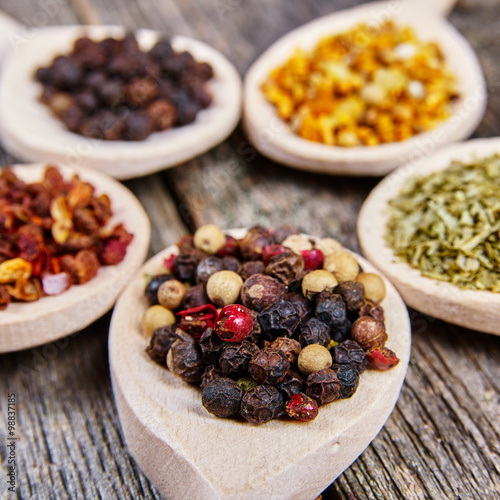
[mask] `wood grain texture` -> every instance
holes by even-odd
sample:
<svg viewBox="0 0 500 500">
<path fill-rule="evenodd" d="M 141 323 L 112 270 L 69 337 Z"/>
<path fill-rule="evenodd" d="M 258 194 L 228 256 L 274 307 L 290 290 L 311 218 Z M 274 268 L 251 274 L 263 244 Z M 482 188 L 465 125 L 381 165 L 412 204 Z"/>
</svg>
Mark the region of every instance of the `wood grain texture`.
<svg viewBox="0 0 500 500">
<path fill-rule="evenodd" d="M 409 370 L 396 409 L 377 438 L 361 457 L 323 493 L 325 500 L 440 499 L 497 499 L 500 486 L 500 339 L 453 326 L 410 310 L 413 326 L 413 349 Z M 5 473 L 6 393 L 16 392 L 18 403 L 18 498 L 55 499 L 92 498 L 115 499 L 161 499 L 126 451 L 112 398 L 106 349 L 109 315 L 82 332 L 57 345 L 0 357 L 0 462 Z M 356 251 L 355 220 L 361 204 L 376 181 L 360 179 L 338 179 L 295 172 L 256 155 L 238 129 L 227 141 L 209 153 L 166 173 L 126 182 L 146 206 L 153 225 L 152 254 L 173 241 L 186 229 L 212 220 L 227 228 L 257 223 L 275 225 L 287 221 L 312 234 L 334 236 Z M 214 46 L 233 61 L 242 75 L 264 49 L 288 31 L 316 17 L 359 3 L 354 0 L 316 0 L 308 3 L 298 0 L 209 0 L 205 2 L 164 0 L 93 0 L 104 22 L 145 27 L 198 38 Z M 460 0 L 450 16 L 451 22 L 464 34 L 478 54 L 488 83 L 488 109 L 475 135 L 481 137 L 500 135 L 500 67 L 497 63 L 500 41 L 498 30 L 500 11 L 497 0 Z M 2 0 L 2 9 L 18 19 L 32 21 L 43 3 L 26 0 Z M 63 25 L 78 22 L 79 16 L 68 2 L 56 0 L 58 8 L 50 22 Z M 14 160 L 0 150 L 2 165 Z M 7 493 L 2 483 L 0 498 Z"/>
</svg>

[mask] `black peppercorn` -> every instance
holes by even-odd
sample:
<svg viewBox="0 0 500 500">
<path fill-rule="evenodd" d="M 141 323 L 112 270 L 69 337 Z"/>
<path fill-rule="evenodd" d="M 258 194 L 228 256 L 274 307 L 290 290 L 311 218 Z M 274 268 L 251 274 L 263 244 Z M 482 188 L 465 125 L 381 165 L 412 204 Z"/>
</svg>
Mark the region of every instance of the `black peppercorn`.
<svg viewBox="0 0 500 500">
<path fill-rule="evenodd" d="M 278 385 L 279 389 L 285 393 L 288 400 L 293 394 L 298 394 L 303 391 L 304 385 L 304 381 L 303 377 L 299 373 L 294 370 L 290 369 L 282 380 Z"/>
<path fill-rule="evenodd" d="M 279 337 L 269 343 L 269 347 L 273 348 L 278 349 L 284 353 L 287 357 L 290 363 L 295 363 L 300 352 L 301 348 L 300 344 L 297 340 L 286 337 Z"/>
<path fill-rule="evenodd" d="M 262 424 L 273 419 L 278 417 L 283 411 L 284 400 L 280 392 L 276 387 L 269 385 L 260 385 L 250 389 L 244 394 L 241 403 L 240 414 L 249 422 L 253 424 Z"/>
<path fill-rule="evenodd" d="M 340 392 L 339 399 L 346 399 L 351 397 L 356 391 L 358 387 L 359 383 L 359 374 L 356 368 L 345 364 L 334 364 L 331 368 L 336 374 L 341 384 L 340 388 Z"/>
<path fill-rule="evenodd" d="M 347 321 L 346 310 L 346 306 L 341 296 L 328 291 L 324 291 L 317 295 L 315 313 L 317 318 L 324 322 L 330 329 L 335 329 L 343 325 Z"/>
<path fill-rule="evenodd" d="M 304 321 L 308 317 L 312 315 L 314 311 L 314 304 L 310 301 L 305 298 L 301 292 L 290 292 L 285 295 L 284 299 L 292 303 L 296 309 L 299 315 L 300 321 Z"/>
<path fill-rule="evenodd" d="M 327 348 L 331 341 L 330 328 L 324 323 L 316 318 L 310 318 L 299 326 L 299 340 L 302 347 L 312 344 L 318 344 Z"/>
<path fill-rule="evenodd" d="M 329 368 L 327 368 L 313 373 L 308 376 L 306 383 L 307 387 L 306 392 L 307 395 L 318 402 L 318 404 L 323 404 L 332 402 L 339 398 L 341 385 L 334 371 Z"/>
<path fill-rule="evenodd" d="M 247 279 L 243 284 L 240 294 L 242 302 L 246 307 L 260 312 L 282 298 L 284 294 L 284 285 L 274 278 L 263 274 L 254 274 Z"/>
<path fill-rule="evenodd" d="M 331 330 L 330 333 L 332 341 L 333 340 L 339 344 L 343 342 L 349 338 L 352 325 L 352 323 L 348 318 L 344 324 Z"/>
<path fill-rule="evenodd" d="M 240 409 L 240 405 L 243 394 L 242 390 L 236 382 L 226 377 L 217 378 L 206 385 L 202 392 L 202 404 L 209 412 L 220 418 L 225 418 L 237 415 Z"/>
<path fill-rule="evenodd" d="M 384 317 L 384 312 L 381 306 L 374 303 L 371 301 L 367 300 L 360 309 L 359 312 L 359 316 L 370 316 L 379 321 L 384 322 L 385 318 Z"/>
<path fill-rule="evenodd" d="M 253 357 L 249 365 L 249 372 L 253 379 L 260 384 L 278 384 L 284 377 L 290 367 L 290 362 L 284 353 L 280 350 L 269 347 L 265 347 L 256 353 Z"/>
<path fill-rule="evenodd" d="M 152 277 L 146 287 L 145 292 L 149 305 L 154 305 L 158 304 L 157 292 L 162 283 L 169 280 L 174 279 L 173 275 L 161 274 L 160 275 L 156 275 Z"/>
<path fill-rule="evenodd" d="M 130 141 L 142 141 L 152 133 L 154 129 L 153 121 L 149 115 L 144 110 L 130 111 L 125 119 L 124 126 L 123 139 Z"/>
<path fill-rule="evenodd" d="M 240 343 L 230 344 L 226 343 L 223 348 L 219 360 L 219 364 L 225 376 L 237 379 L 247 374 L 249 364 L 252 358 L 259 350 L 258 346 L 251 342 L 245 340 Z"/>
<path fill-rule="evenodd" d="M 366 369 L 367 363 L 366 354 L 360 345 L 351 340 L 347 340 L 331 349 L 332 359 L 334 364 L 346 364 L 356 369 L 361 374 Z"/>
<path fill-rule="evenodd" d="M 221 370 L 215 365 L 208 365 L 205 369 L 201 378 L 200 385 L 201 391 L 211 382 L 216 379 L 224 376 Z"/>
<path fill-rule="evenodd" d="M 200 261 L 197 267 L 196 272 L 196 282 L 200 284 L 206 283 L 210 277 L 213 274 L 224 269 L 224 265 L 222 259 L 214 256 L 209 256 Z"/>
<path fill-rule="evenodd" d="M 217 364 L 220 353 L 222 349 L 226 344 L 214 330 L 213 328 L 207 328 L 198 340 L 199 345 L 202 353 L 202 360 L 204 364 Z"/>
<path fill-rule="evenodd" d="M 166 357 L 170 348 L 173 343 L 181 337 L 176 331 L 177 329 L 175 325 L 170 325 L 163 327 L 157 328 L 153 333 L 149 346 L 146 348 L 146 352 L 151 359 L 155 362 L 166 368 L 167 366 L 166 361 Z"/>
<path fill-rule="evenodd" d="M 284 225 L 279 227 L 274 231 L 274 241 L 276 244 L 280 244 L 287 238 L 292 235 L 298 234 L 298 231 L 296 230 L 292 227 L 288 225 Z"/>
<path fill-rule="evenodd" d="M 272 257 L 268 265 L 266 266 L 265 273 L 276 278 L 289 288 L 289 289 L 295 287 L 301 281 L 304 271 L 304 261 L 302 256 L 297 254 L 290 250 L 284 250 L 286 251 L 274 257 Z"/>
<path fill-rule="evenodd" d="M 200 261 L 206 257 L 205 253 L 193 248 L 189 249 L 182 248 L 180 254 L 175 257 L 173 263 L 173 273 L 182 281 L 193 281 L 195 277 L 196 269 Z"/>
<path fill-rule="evenodd" d="M 223 265 L 224 270 L 230 270 L 228 271 L 238 272 L 239 266 L 240 268 L 241 263 L 238 258 L 237 258 L 233 256 L 227 255 L 222 257 Z"/>
<path fill-rule="evenodd" d="M 280 336 L 286 336 L 291 337 L 300 321 L 299 317 L 295 308 L 291 303 L 284 300 L 280 300 L 259 313 L 258 318 L 263 333 L 267 339 L 274 339 Z"/>
<path fill-rule="evenodd" d="M 189 309 L 206 305 L 210 303 L 208 296 L 206 293 L 204 285 L 195 285 L 189 289 L 184 297 L 181 307 L 182 310 Z"/>
<path fill-rule="evenodd" d="M 184 380 L 191 383 L 199 382 L 204 370 L 202 359 L 201 351 L 197 343 L 190 335 L 185 334 L 180 338 L 173 342 L 167 355 L 167 366 L 170 371 Z"/>
<path fill-rule="evenodd" d="M 263 274 L 265 267 L 264 262 L 260 260 L 254 261 L 248 261 L 241 264 L 238 269 L 237 272 L 242 278 L 245 281 L 250 277 L 255 274 Z"/>
<path fill-rule="evenodd" d="M 333 293 L 339 294 L 342 298 L 346 305 L 347 312 L 351 314 L 357 313 L 365 301 L 364 287 L 361 283 L 353 281 L 346 281 L 336 286 Z"/>
<path fill-rule="evenodd" d="M 261 259 L 263 249 L 265 246 L 273 243 L 273 239 L 269 231 L 259 226 L 256 226 L 247 231 L 246 235 L 244 237 L 240 242 L 240 251 L 243 257 L 248 260 L 257 260 Z"/>
</svg>

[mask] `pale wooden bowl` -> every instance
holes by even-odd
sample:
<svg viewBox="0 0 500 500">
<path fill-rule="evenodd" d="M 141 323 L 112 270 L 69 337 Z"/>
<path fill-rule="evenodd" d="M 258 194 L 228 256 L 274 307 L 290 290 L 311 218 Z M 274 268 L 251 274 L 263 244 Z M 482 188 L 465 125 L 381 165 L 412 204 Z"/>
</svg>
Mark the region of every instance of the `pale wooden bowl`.
<svg viewBox="0 0 500 500">
<path fill-rule="evenodd" d="M 215 417 L 207 412 L 201 404 L 201 392 L 152 362 L 145 352 L 149 342 L 140 331 L 140 319 L 147 305 L 144 295 L 144 273 L 156 273 L 164 260 L 177 248 L 172 246 L 155 256 L 145 264 L 116 303 L 110 327 L 109 346 L 110 368 L 115 398 L 129 451 L 144 472 L 166 498 L 177 499 L 193 498 L 214 499 L 314 499 L 361 454 L 378 433 L 393 410 L 405 377 L 410 355 L 410 326 L 406 307 L 392 285 L 386 280 L 387 296 L 383 301 L 389 338 L 388 346 L 396 352 L 402 361 L 388 372 L 365 371 L 361 377 L 359 387 L 353 398 L 322 406 L 316 419 L 308 424 L 275 420 L 260 426 Z M 374 270 L 368 262 L 358 258 L 365 271 Z M 239 238 L 244 233 L 240 230 L 230 234 Z"/>
<path fill-rule="evenodd" d="M 71 168 L 63 165 L 57 165 L 65 178 L 70 178 L 76 172 L 81 179 L 90 182 L 96 189 L 96 193 L 106 193 L 111 199 L 113 214 L 110 225 L 123 222 L 127 230 L 134 234 L 134 239 L 128 247 L 126 256 L 122 262 L 114 266 L 104 266 L 99 269 L 97 276 L 85 284 L 72 286 L 60 295 L 43 297 L 37 301 L 28 303 L 16 302 L 9 304 L 6 310 L 0 312 L 0 353 L 8 352 L 30 348 L 54 341 L 84 328 L 100 317 L 112 307 L 117 297 L 143 262 L 148 252 L 150 239 L 150 224 L 147 215 L 139 202 L 131 192 L 118 182 L 104 174 L 95 171 Z M 14 172 L 23 180 L 31 182 L 40 179 L 47 164 L 14 165 Z"/>
<path fill-rule="evenodd" d="M 486 157 L 500 152 L 500 138 L 473 140 L 450 146 L 429 157 L 417 164 L 408 164 L 398 169 L 380 183 L 372 192 L 362 206 L 357 223 L 358 238 L 364 255 L 383 273 L 390 279 L 408 305 L 424 313 L 473 330 L 500 335 L 500 294 L 486 291 L 465 290 L 449 283 L 422 276 L 418 270 L 399 260 L 385 242 L 384 236 L 389 218 L 388 202 L 399 194 L 408 179 L 427 175 L 433 172 L 443 170 L 448 167 L 453 159 L 468 162 L 476 158 Z"/>
<path fill-rule="evenodd" d="M 70 132 L 64 126 L 39 99 L 42 87 L 34 78 L 36 68 L 50 64 L 55 56 L 68 53 L 76 39 L 85 35 L 97 40 L 110 36 L 117 37 L 123 36 L 125 29 L 115 26 L 62 26 L 39 29 L 26 43 L 21 44 L 6 57 L 0 79 L 0 133 L 3 145 L 12 155 L 25 161 L 49 161 L 98 169 L 120 180 L 146 175 L 184 162 L 207 151 L 221 142 L 229 135 L 238 123 L 241 113 L 241 79 L 235 68 L 220 52 L 197 40 L 176 36 L 171 39 L 174 49 L 180 51 L 187 50 L 199 61 L 210 63 L 214 70 L 214 77 L 207 85 L 213 96 L 213 104 L 200 112 L 192 124 L 154 133 L 143 141 L 107 141 L 87 138 Z M 161 33 L 149 30 L 138 30 L 136 34 L 142 49 L 149 49 L 160 37 Z"/>
<path fill-rule="evenodd" d="M 429 154 L 447 144 L 466 138 L 475 130 L 485 111 L 487 96 L 484 78 L 477 57 L 466 40 L 439 12 L 451 8 L 450 1 L 437 2 L 435 11 L 421 0 L 399 2 L 374 2 L 323 17 L 302 26 L 281 38 L 262 54 L 250 68 L 244 80 L 244 109 L 243 124 L 252 144 L 264 155 L 276 161 L 298 169 L 335 175 L 370 176 L 381 176 L 412 159 L 414 155 Z M 393 18 L 399 25 L 411 25 L 420 39 L 436 41 L 444 52 L 448 66 L 457 77 L 457 85 L 460 96 L 453 108 L 453 115 L 433 130 L 418 135 L 401 142 L 388 143 L 373 147 L 362 146 L 350 148 L 327 145 L 304 139 L 294 133 L 277 114 L 273 105 L 267 101 L 261 90 L 261 85 L 271 70 L 285 62 L 297 46 L 310 51 L 322 37 L 345 31 L 363 22 L 376 26 L 388 18 Z"/>
</svg>

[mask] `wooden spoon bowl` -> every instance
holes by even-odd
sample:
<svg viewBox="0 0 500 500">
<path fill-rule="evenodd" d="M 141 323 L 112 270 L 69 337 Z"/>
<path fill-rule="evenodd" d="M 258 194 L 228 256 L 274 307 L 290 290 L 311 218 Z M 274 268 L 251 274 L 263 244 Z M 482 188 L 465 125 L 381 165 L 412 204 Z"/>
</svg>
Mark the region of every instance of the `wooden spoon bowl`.
<svg viewBox="0 0 500 500">
<path fill-rule="evenodd" d="M 253 145 L 264 155 L 276 161 L 295 168 L 334 175 L 381 176 L 412 159 L 416 155 L 428 154 L 445 145 L 466 138 L 475 130 L 485 111 L 487 94 L 481 69 L 475 53 L 463 36 L 437 11 L 409 0 L 402 2 L 375 2 L 325 16 L 302 26 L 281 38 L 262 54 L 248 71 L 244 83 L 244 126 Z M 372 147 L 363 146 L 350 148 L 326 145 L 301 138 L 278 116 L 273 105 L 266 100 L 261 87 L 271 70 L 283 64 L 298 46 L 307 51 L 312 49 L 322 37 L 346 31 L 363 22 L 376 26 L 391 17 L 399 25 L 412 27 L 420 40 L 436 41 L 442 49 L 448 66 L 457 78 L 457 85 L 460 96 L 453 106 L 453 115 L 434 129 L 400 142 L 387 143 Z M 450 7 L 450 2 L 444 2 L 436 7 L 445 10 Z"/>
<path fill-rule="evenodd" d="M 43 86 L 33 79 L 36 71 L 40 66 L 48 66 L 56 56 L 70 52 L 76 39 L 86 35 L 98 41 L 107 37 L 122 37 L 125 32 L 123 28 L 116 26 L 62 26 L 39 29 L 33 38 L 20 45 L 5 58 L 0 81 L 0 133 L 4 147 L 14 156 L 26 161 L 51 161 L 101 170 L 118 179 L 127 179 L 149 174 L 184 162 L 212 148 L 221 142 L 232 132 L 239 120 L 241 112 L 241 79 L 235 68 L 220 52 L 197 40 L 176 36 L 171 39 L 173 48 L 178 51 L 188 50 L 197 60 L 210 63 L 214 70 L 214 77 L 207 85 L 214 99 L 210 107 L 199 112 L 195 121 L 191 124 L 151 134 L 145 141 L 108 141 L 86 138 L 68 131 L 60 120 L 53 116 L 49 108 L 38 100 Z M 160 38 L 161 33 L 149 30 L 137 30 L 136 35 L 142 50 L 148 50 Z"/>
<path fill-rule="evenodd" d="M 99 172 L 72 168 L 61 165 L 57 165 L 65 178 L 69 179 L 75 174 L 95 187 L 97 194 L 104 193 L 110 197 L 113 216 L 108 224 L 113 225 L 123 222 L 127 230 L 134 234 L 134 239 L 128 247 L 124 260 L 116 266 L 102 266 L 95 277 L 83 285 L 74 285 L 60 295 L 44 297 L 34 302 L 25 303 L 15 302 L 9 304 L 6 310 L 0 312 L 0 353 L 26 349 L 54 341 L 84 328 L 100 317 L 112 307 L 117 297 L 144 261 L 149 248 L 150 236 L 150 227 L 149 220 L 142 206 L 132 193 L 121 184 L 108 176 Z M 20 178 L 28 182 L 38 181 L 42 178 L 46 163 L 33 165 L 17 165 L 12 169 Z"/>
<path fill-rule="evenodd" d="M 353 462 L 376 436 L 394 408 L 406 373 L 410 351 L 410 326 L 406 307 L 391 284 L 386 280 L 387 295 L 383 302 L 389 339 L 388 346 L 396 352 L 402 361 L 388 372 L 365 371 L 361 377 L 359 387 L 353 398 L 322 406 L 316 419 L 308 424 L 276 420 L 257 427 L 241 421 L 215 418 L 202 407 L 200 390 L 184 382 L 150 360 L 145 350 L 149 343 L 140 330 L 140 321 L 147 304 L 144 295 L 144 273 L 156 273 L 165 259 L 175 251 L 176 247 L 169 247 L 148 261 L 129 285 L 116 304 L 110 326 L 109 353 L 113 389 L 128 448 L 140 467 L 166 498 L 241 499 L 295 499 L 314 498 Z M 368 262 L 358 257 L 366 272 L 374 269 Z M 234 237 L 242 237 L 243 231 L 230 232 Z"/>
<path fill-rule="evenodd" d="M 500 293 L 462 289 L 450 283 L 436 280 L 422 276 L 418 270 L 399 260 L 385 242 L 386 226 L 390 216 L 388 202 L 399 194 L 408 179 L 418 176 L 425 176 L 448 167 L 453 160 L 469 162 L 477 158 L 486 157 L 500 152 L 500 138 L 474 140 L 450 146 L 429 157 L 417 164 L 408 164 L 398 169 L 380 183 L 371 193 L 361 208 L 357 225 L 358 238 L 364 255 L 383 273 L 390 279 L 408 305 L 424 313 L 474 330 L 500 335 Z"/>
</svg>

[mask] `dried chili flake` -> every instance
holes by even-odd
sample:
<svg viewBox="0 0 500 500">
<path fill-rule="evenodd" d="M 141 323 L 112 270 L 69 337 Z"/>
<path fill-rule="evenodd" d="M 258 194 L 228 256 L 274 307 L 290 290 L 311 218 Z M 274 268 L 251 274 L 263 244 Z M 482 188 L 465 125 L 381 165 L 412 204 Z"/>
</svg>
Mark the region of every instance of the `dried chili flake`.
<svg viewBox="0 0 500 500">
<path fill-rule="evenodd" d="M 67 182 L 56 167 L 48 166 L 40 182 L 26 183 L 18 178 L 12 170 L 5 168 L 0 173 L 0 310 L 5 309 L 11 300 L 30 301 L 36 300 L 44 295 L 57 295 L 74 284 L 82 284 L 93 278 L 101 265 L 113 265 L 122 261 L 133 238 L 122 224 L 111 227 L 106 226 L 112 214 L 110 198 L 105 194 L 95 195 L 95 188 L 75 175 Z"/>
<path fill-rule="evenodd" d="M 177 314 L 181 318 L 179 322 L 179 327 L 186 332 L 196 338 L 201 337 L 202 333 L 208 328 L 213 328 L 218 314 L 217 309 L 211 304 L 201 306 L 192 308 L 181 311 Z"/>
</svg>

